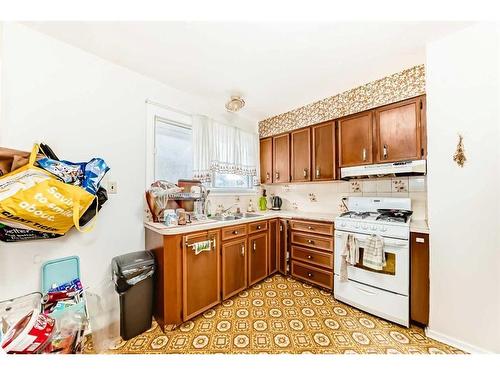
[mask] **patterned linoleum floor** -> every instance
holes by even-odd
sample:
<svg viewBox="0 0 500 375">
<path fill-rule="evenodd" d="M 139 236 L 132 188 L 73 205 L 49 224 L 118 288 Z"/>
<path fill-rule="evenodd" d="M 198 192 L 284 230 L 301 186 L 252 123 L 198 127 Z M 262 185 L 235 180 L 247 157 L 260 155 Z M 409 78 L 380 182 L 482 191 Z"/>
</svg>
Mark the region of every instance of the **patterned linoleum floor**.
<svg viewBox="0 0 500 375">
<path fill-rule="evenodd" d="M 278 275 L 274 275 L 194 319 L 185 323 L 173 331 L 163 333 L 155 321 L 150 330 L 128 341 L 121 341 L 109 354 L 185 354 L 204 353 L 250 354 L 261 353 L 280 354 L 319 353 L 342 354 L 346 353 L 373 354 L 458 354 L 463 352 L 457 349 L 425 337 L 423 330 L 417 327 L 405 328 L 367 314 L 333 299 L 331 294 L 295 280 Z M 92 341 L 88 340 L 85 345 L 84 353 L 93 353 Z"/>
</svg>

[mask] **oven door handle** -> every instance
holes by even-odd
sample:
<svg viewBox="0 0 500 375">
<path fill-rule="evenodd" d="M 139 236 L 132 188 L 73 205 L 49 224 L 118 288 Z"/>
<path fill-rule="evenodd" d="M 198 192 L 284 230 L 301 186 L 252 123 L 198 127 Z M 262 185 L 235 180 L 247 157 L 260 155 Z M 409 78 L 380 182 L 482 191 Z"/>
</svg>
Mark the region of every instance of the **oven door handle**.
<svg viewBox="0 0 500 375">
<path fill-rule="evenodd" d="M 393 247 L 391 248 L 398 247 L 407 247 L 408 245 L 408 241 L 403 240 L 397 241 L 388 240 L 387 238 L 382 237 L 384 241 L 384 247 Z M 366 239 L 364 238 L 359 238 L 359 237 L 355 235 L 354 237 L 358 243 L 359 247 L 363 248 L 366 241 Z M 335 238 L 342 239 L 343 235 L 341 234 L 335 234 Z M 370 235 L 365 235 L 368 236 Z"/>
<path fill-rule="evenodd" d="M 363 293 L 368 295 L 372 296 L 376 295 L 376 293 L 366 290 L 357 286 L 356 287 L 357 289 Z"/>
</svg>

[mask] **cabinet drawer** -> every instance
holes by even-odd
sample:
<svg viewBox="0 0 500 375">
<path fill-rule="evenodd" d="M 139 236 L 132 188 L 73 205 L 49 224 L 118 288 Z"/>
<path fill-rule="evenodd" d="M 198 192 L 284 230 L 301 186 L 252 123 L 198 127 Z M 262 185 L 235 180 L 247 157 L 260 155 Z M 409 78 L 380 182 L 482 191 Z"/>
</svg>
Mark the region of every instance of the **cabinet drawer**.
<svg viewBox="0 0 500 375">
<path fill-rule="evenodd" d="M 268 225 L 267 221 L 261 221 L 257 222 L 248 224 L 248 229 L 249 227 L 248 233 L 250 234 L 266 230 L 268 229 Z"/>
<path fill-rule="evenodd" d="M 309 247 L 326 251 L 333 252 L 333 237 L 326 237 L 319 236 L 298 232 L 292 231 L 291 240 L 292 243 L 295 244 Z"/>
<path fill-rule="evenodd" d="M 292 246 L 291 251 L 291 255 L 292 259 L 300 261 L 327 268 L 333 271 L 333 253 L 327 253 L 305 248 L 300 247 L 296 246 Z"/>
<path fill-rule="evenodd" d="M 333 287 L 333 272 L 328 272 L 312 266 L 292 260 L 291 269 L 291 275 L 297 278 L 317 285 L 325 288 L 332 289 Z"/>
<path fill-rule="evenodd" d="M 311 221 L 295 220 L 291 220 L 291 229 L 294 230 L 300 231 L 317 234 L 321 234 L 333 236 L 333 224 L 326 223 L 322 223 Z"/>
<path fill-rule="evenodd" d="M 240 225 L 236 226 L 233 226 L 225 228 L 222 229 L 222 239 L 223 241 L 228 240 L 239 237 L 244 236 L 247 234 L 247 230 L 246 225 Z"/>
</svg>

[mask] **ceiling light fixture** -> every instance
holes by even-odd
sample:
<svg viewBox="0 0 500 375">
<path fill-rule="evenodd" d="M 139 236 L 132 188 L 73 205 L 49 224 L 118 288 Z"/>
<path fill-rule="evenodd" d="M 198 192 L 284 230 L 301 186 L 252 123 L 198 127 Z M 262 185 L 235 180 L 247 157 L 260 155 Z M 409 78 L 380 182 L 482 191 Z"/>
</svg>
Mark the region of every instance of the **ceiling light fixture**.
<svg viewBox="0 0 500 375">
<path fill-rule="evenodd" d="M 226 110 L 230 112 L 236 112 L 243 108 L 245 104 L 245 102 L 241 97 L 237 96 L 231 96 L 231 98 L 225 105 Z"/>
</svg>

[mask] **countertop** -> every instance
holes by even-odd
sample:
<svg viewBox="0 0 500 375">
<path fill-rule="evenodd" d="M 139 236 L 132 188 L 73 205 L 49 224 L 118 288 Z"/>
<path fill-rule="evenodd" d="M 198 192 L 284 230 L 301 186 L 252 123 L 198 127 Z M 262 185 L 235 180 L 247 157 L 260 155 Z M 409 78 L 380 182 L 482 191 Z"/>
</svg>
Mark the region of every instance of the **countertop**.
<svg viewBox="0 0 500 375">
<path fill-rule="evenodd" d="M 146 228 L 163 235 L 174 235 L 197 231 L 207 230 L 248 223 L 257 221 L 275 218 L 294 219 L 304 219 L 331 222 L 333 222 L 338 213 L 324 213 L 297 211 L 287 211 L 283 210 L 277 211 L 267 210 L 269 211 L 256 211 L 255 213 L 259 215 L 258 217 L 244 218 L 226 221 L 220 221 L 212 219 L 208 219 L 204 221 L 175 227 L 168 227 L 161 223 L 147 222 L 143 223 Z M 425 233 L 429 234 L 429 228 L 426 220 L 412 220 L 410 224 L 410 232 Z"/>
<path fill-rule="evenodd" d="M 161 223 L 147 222 L 143 223 L 145 227 L 158 233 L 164 235 L 174 235 L 197 231 L 207 230 L 242 224 L 275 218 L 282 218 L 291 219 L 293 218 L 332 222 L 332 224 L 337 213 L 321 213 L 297 211 L 287 211 L 283 210 L 277 211 L 267 210 L 269 211 L 256 211 L 255 213 L 259 215 L 258 217 L 244 218 L 226 221 L 220 221 L 212 219 L 208 219 L 204 221 L 175 227 L 168 227 Z"/>
<path fill-rule="evenodd" d="M 411 220 L 410 225 L 410 232 L 414 232 L 419 233 L 429 234 L 429 227 L 427 221 L 428 220 Z"/>
</svg>

